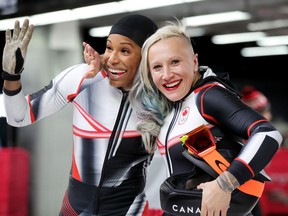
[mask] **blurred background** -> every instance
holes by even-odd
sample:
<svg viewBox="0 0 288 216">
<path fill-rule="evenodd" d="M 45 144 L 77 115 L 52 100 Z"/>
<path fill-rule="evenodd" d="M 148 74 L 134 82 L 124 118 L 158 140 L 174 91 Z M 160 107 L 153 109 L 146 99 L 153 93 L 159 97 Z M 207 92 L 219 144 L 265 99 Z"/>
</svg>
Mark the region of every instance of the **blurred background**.
<svg viewBox="0 0 288 216">
<path fill-rule="evenodd" d="M 100 54 L 105 48 L 106 37 L 112 24 L 121 17 L 128 14 L 136 13 L 148 16 L 160 26 L 165 25 L 166 20 L 175 22 L 175 18 L 185 21 L 195 49 L 199 56 L 200 65 L 207 65 L 215 71 L 230 73 L 230 77 L 238 90 L 247 85 L 253 85 L 268 97 L 272 105 L 273 122 L 281 126 L 281 130 L 288 131 L 286 124 L 288 120 L 288 97 L 287 82 L 285 78 L 287 70 L 286 64 L 288 57 L 288 0 L 162 0 L 125 0 L 121 1 L 93 0 L 0 0 L 0 49 L 1 57 L 5 41 L 5 29 L 14 27 L 14 22 L 17 18 L 22 23 L 25 18 L 29 18 L 31 23 L 36 26 L 33 37 L 30 43 L 22 79 L 25 94 L 33 93 L 49 83 L 52 78 L 61 71 L 69 66 L 83 62 L 82 51 L 82 41 L 89 42 Z M 5 113 L 2 103 L 2 98 L 0 93 L 0 118 L 1 122 L 0 135 L 0 147 L 15 146 L 25 148 L 29 154 L 29 216 L 45 216 L 58 215 L 68 181 L 71 161 L 72 136 L 72 108 L 68 106 L 58 113 L 31 126 L 16 129 L 7 125 L 5 119 Z M 0 77 L 0 90 L 2 94 L 3 81 Z"/>
</svg>

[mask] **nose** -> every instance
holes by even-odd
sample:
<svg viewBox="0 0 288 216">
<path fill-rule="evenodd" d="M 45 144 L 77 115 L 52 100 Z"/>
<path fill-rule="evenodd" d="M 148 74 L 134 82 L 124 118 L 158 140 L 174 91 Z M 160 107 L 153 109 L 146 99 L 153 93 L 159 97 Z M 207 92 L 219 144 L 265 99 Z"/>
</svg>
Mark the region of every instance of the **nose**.
<svg viewBox="0 0 288 216">
<path fill-rule="evenodd" d="M 112 52 L 109 57 L 108 60 L 111 64 L 115 64 L 119 63 L 119 58 L 117 52 Z"/>
<path fill-rule="evenodd" d="M 173 72 L 172 71 L 169 67 L 165 66 L 163 68 L 162 78 L 165 80 L 169 80 L 173 75 Z"/>
</svg>

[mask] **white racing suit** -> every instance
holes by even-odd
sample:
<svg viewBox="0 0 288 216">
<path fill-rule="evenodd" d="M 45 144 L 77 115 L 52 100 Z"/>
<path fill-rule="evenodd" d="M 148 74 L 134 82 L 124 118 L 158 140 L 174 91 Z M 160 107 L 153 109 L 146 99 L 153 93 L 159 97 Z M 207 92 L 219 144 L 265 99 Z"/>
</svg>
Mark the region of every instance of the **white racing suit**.
<svg viewBox="0 0 288 216">
<path fill-rule="evenodd" d="M 78 215 L 121 216 L 127 215 L 132 216 L 142 216 L 147 202 L 144 190 L 146 179 L 146 169 L 153 157 L 145 151 L 140 135 L 136 130 L 137 117 L 132 110 L 128 98 L 128 93 L 110 86 L 108 78 L 105 72 L 101 71 L 92 79 L 83 79 L 83 75 L 89 70 L 86 63 L 70 67 L 57 76 L 45 87 L 36 93 L 25 96 L 22 90 L 11 92 L 4 89 L 5 105 L 8 123 L 13 126 L 20 127 L 32 124 L 62 109 L 69 103 L 74 104 L 73 115 L 73 149 L 71 175 L 69 185 L 64 198 L 60 215 L 74 216 Z"/>
</svg>

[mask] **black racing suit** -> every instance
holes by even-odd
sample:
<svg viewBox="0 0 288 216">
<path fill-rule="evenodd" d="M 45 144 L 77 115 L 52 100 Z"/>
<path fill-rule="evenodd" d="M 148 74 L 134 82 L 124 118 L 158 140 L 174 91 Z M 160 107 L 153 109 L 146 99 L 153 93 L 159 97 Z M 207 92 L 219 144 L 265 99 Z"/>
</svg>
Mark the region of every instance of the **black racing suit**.
<svg viewBox="0 0 288 216">
<path fill-rule="evenodd" d="M 227 170 L 234 175 L 241 185 L 252 178 L 258 178 L 259 181 L 263 181 L 268 180 L 259 176 L 260 171 L 265 176 L 263 169 L 269 162 L 280 146 L 282 139 L 280 134 L 271 123 L 266 120 L 263 116 L 241 102 L 238 94 L 232 87 L 227 76 L 220 79 L 209 67 L 202 76 L 202 77 L 185 97 L 179 101 L 175 102 L 173 110 L 165 119 L 157 140 L 157 144 L 160 152 L 164 157 L 170 176 L 181 175 L 179 174 L 189 173 L 194 169 L 195 165 L 185 158 L 182 153 L 185 149 L 182 145 L 180 137 L 186 134 L 199 126 L 204 125 L 209 128 L 214 138 L 218 150 L 227 152 L 227 157 L 233 158 Z M 171 210 L 172 215 L 185 215 L 185 210 L 190 206 L 174 206 L 175 208 Z M 243 140 L 248 140 L 244 144 Z M 199 213 L 194 215 L 201 215 Z"/>
</svg>

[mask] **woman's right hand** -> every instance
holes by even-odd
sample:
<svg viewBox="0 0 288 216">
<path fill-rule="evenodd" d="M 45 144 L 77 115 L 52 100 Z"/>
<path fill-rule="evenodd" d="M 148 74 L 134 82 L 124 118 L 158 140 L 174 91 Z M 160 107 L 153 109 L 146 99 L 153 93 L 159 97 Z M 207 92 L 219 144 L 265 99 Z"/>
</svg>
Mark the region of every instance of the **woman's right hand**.
<svg viewBox="0 0 288 216">
<path fill-rule="evenodd" d="M 93 49 L 88 43 L 84 42 L 83 43 L 84 49 L 83 54 L 85 62 L 89 65 L 89 70 L 85 73 L 84 78 L 91 78 L 95 77 L 97 73 L 101 70 L 102 65 L 101 64 L 101 57 L 98 52 Z"/>
<path fill-rule="evenodd" d="M 202 190 L 201 216 L 226 216 L 230 204 L 231 198 L 231 192 L 224 192 L 219 186 L 216 180 L 214 180 L 209 182 L 203 183 L 201 183 L 197 188 Z"/>
<path fill-rule="evenodd" d="M 3 52 L 3 56 L 2 67 L 5 72 L 13 76 L 14 75 L 18 75 L 22 72 L 28 47 L 30 40 L 31 40 L 34 29 L 34 25 L 29 25 L 29 20 L 25 19 L 21 28 L 20 27 L 20 23 L 17 19 L 15 22 L 13 31 L 9 29 L 6 30 L 6 41 Z"/>
</svg>

